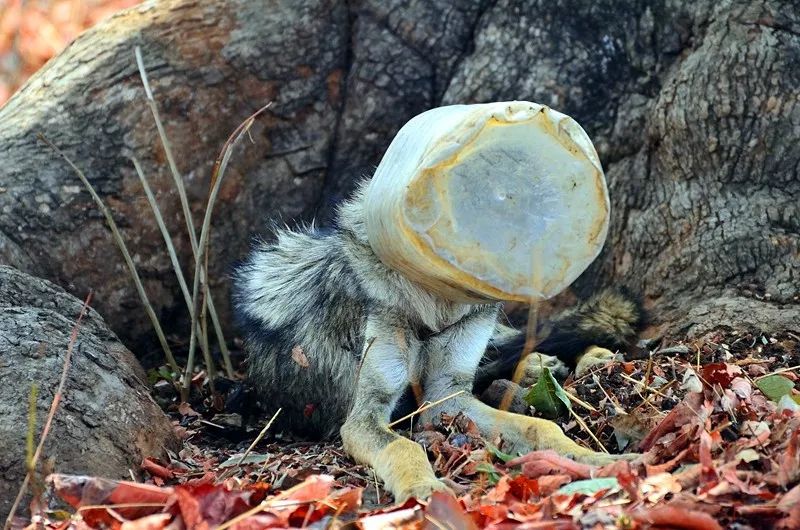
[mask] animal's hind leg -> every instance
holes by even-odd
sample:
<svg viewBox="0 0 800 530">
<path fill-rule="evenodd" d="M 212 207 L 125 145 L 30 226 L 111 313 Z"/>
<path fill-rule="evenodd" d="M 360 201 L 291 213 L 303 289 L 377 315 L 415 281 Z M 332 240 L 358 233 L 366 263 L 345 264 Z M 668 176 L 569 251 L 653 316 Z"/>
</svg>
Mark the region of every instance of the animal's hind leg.
<svg viewBox="0 0 800 530">
<path fill-rule="evenodd" d="M 433 402 L 460 390 L 465 392 L 423 412 L 423 421 L 438 421 L 442 412 L 452 415 L 462 411 L 475 422 L 484 437 L 490 439 L 499 433 L 502 437 L 509 452 L 525 453 L 533 450 L 552 449 L 561 454 L 586 463 L 601 464 L 607 463 L 619 457 L 596 452 L 580 446 L 565 435 L 558 425 L 550 421 L 494 409 L 476 399 L 470 392 L 475 371 L 493 328 L 494 312 L 487 309 L 465 317 L 462 321 L 428 341 L 425 346 L 426 362 L 424 383 L 425 400 Z"/>
<path fill-rule="evenodd" d="M 429 463 L 425 452 L 420 445 L 391 431 L 388 425 L 391 411 L 408 384 L 411 372 L 414 368 L 419 351 L 419 342 L 410 336 L 407 326 L 388 315 L 370 318 L 367 325 L 365 353 L 356 384 L 355 401 L 341 432 L 345 450 L 355 459 L 372 467 L 399 502 L 411 497 L 427 498 L 434 491 L 448 489 L 436 477 Z"/>
</svg>

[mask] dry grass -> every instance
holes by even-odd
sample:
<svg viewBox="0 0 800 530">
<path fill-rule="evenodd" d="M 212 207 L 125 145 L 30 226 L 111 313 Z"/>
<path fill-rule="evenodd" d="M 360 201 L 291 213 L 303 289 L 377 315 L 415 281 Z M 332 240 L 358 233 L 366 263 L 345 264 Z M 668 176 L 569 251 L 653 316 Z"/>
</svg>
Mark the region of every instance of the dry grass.
<svg viewBox="0 0 800 530">
<path fill-rule="evenodd" d="M 196 263 L 198 256 L 198 248 L 196 231 L 193 225 L 193 218 L 189 206 L 187 195 L 182 177 L 177 167 L 167 135 L 150 86 L 140 48 L 136 46 L 135 51 L 135 57 L 145 92 L 147 102 L 152 114 L 176 189 L 178 193 L 193 255 Z M 208 292 L 208 308 L 228 377 L 233 377 L 233 369 L 230 356 L 211 294 Z M 210 360 L 207 331 L 205 325 L 201 325 L 201 345 L 209 369 L 213 371 L 213 364 Z M 190 318 L 194 321 L 193 311 L 196 304 L 188 303 Z M 176 260 L 173 264 L 177 275 L 182 276 Z M 184 293 L 188 298 L 188 287 Z"/>
<path fill-rule="evenodd" d="M 183 273 L 174 243 L 140 163 L 135 158 L 131 160 L 161 234 L 187 308 L 191 322 L 189 346 L 186 365 L 183 369 L 177 364 L 157 316 L 150 302 L 130 253 L 109 209 L 81 170 L 59 148 L 40 134 L 40 138 L 69 164 L 88 191 L 104 216 L 136 287 L 137 292 L 159 340 L 167 362 L 175 374 L 182 374 L 180 381 L 181 399 L 187 400 L 194 371 L 196 350 L 199 345 L 203 355 L 209 383 L 213 387 L 216 368 L 210 352 L 207 316 L 211 320 L 228 377 L 234 377 L 232 362 L 208 285 L 208 260 L 211 225 L 214 207 L 225 172 L 235 147 L 252 126 L 256 118 L 271 105 L 266 105 L 243 121 L 228 138 L 214 164 L 208 196 L 199 238 L 195 229 L 183 180 L 177 165 L 147 77 L 141 50 L 137 47 L 135 51 L 135 57 L 143 84 L 146 100 L 151 111 L 181 205 L 182 212 L 193 254 L 194 271 L 191 291 L 186 277 Z"/>
<path fill-rule="evenodd" d="M 147 315 L 157 335 L 167 361 L 170 366 L 176 373 L 180 373 L 180 367 L 176 361 L 167 341 L 163 330 L 147 295 L 135 265 L 119 230 L 110 211 L 84 174 L 73 162 L 70 158 L 40 133 L 39 138 L 64 159 L 70 166 L 84 185 L 103 214 L 127 266 Z"/>
</svg>

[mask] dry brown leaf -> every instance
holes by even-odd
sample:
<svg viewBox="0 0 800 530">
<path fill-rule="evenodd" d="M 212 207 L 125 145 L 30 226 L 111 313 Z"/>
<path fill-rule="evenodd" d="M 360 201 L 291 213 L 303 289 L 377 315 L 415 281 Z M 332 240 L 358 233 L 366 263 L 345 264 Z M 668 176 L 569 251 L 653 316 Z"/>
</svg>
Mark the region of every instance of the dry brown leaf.
<svg viewBox="0 0 800 530">
<path fill-rule="evenodd" d="M 303 349 L 300 345 L 295 345 L 292 349 L 291 355 L 293 361 L 303 368 L 309 368 L 309 362 L 307 357 Z"/>
</svg>

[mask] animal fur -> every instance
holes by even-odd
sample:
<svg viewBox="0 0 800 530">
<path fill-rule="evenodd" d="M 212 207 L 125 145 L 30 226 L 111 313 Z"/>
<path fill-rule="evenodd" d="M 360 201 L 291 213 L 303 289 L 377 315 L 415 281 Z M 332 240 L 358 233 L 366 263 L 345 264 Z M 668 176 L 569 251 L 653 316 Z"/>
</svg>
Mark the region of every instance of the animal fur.
<svg viewBox="0 0 800 530">
<path fill-rule="evenodd" d="M 346 450 L 355 458 L 372 466 L 397 498 L 426 495 L 445 487 L 435 478 L 422 448 L 388 429 L 389 418 L 409 403 L 410 385 L 421 390 L 416 398 L 432 402 L 462 389 L 465 393 L 425 412 L 422 421 L 436 421 L 442 412 L 466 412 L 487 435 L 501 433 L 509 450 L 554 449 L 587 462 L 605 462 L 610 458 L 582 448 L 567 438 L 553 422 L 490 409 L 472 396 L 473 385 L 510 375 L 518 366 L 523 338 L 520 333 L 498 324 L 499 305 L 491 303 L 472 305 L 453 302 L 438 297 L 383 264 L 370 248 L 364 224 L 364 186 L 339 209 L 337 227 L 326 232 L 311 226 L 298 230 L 278 230 L 275 243 L 259 242 L 234 274 L 234 306 L 249 355 L 249 378 L 261 403 L 270 410 L 282 407 L 278 427 L 311 437 L 331 437 L 341 433 Z M 538 349 L 573 363 L 586 347 L 597 344 L 616 348 L 632 337 L 639 315 L 637 307 L 620 295 L 605 293 L 563 314 L 541 332 L 548 334 Z M 565 367 L 557 357 L 546 357 L 554 369 Z"/>
</svg>

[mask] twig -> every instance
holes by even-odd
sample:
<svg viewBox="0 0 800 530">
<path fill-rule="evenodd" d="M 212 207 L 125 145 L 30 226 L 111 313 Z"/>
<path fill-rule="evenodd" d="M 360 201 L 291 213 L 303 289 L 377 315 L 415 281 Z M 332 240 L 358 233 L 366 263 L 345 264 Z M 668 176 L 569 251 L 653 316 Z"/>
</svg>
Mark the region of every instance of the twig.
<svg viewBox="0 0 800 530">
<path fill-rule="evenodd" d="M 646 370 L 641 383 L 642 386 L 646 385 L 646 382 L 650 380 L 651 375 L 653 367 L 653 355 L 654 354 L 650 353 L 648 359 Z"/>
<path fill-rule="evenodd" d="M 598 410 L 590 404 L 582 400 L 575 395 L 565 389 L 564 388 L 564 392 L 571 401 L 592 412 L 598 412 Z"/>
<path fill-rule="evenodd" d="M 165 503 L 151 503 L 144 502 L 140 503 L 128 503 L 97 505 L 84 505 L 77 508 L 77 512 L 89 510 L 104 509 L 135 508 L 160 507 L 164 507 L 168 505 Z"/>
<path fill-rule="evenodd" d="M 793 371 L 800 369 L 800 365 L 794 366 L 782 368 L 774 371 L 770 373 L 760 376 L 754 379 L 754 382 L 756 382 L 767 377 Z"/>
<path fill-rule="evenodd" d="M 87 189 L 104 216 L 119 249 L 122 254 L 134 282 L 141 301 L 157 335 L 169 365 L 176 373 L 180 373 L 181 370 L 176 361 L 168 344 L 158 319 L 145 291 L 137 270 L 119 230 L 110 211 L 99 196 L 82 171 L 73 163 L 71 159 L 39 132 L 38 138 L 45 143 L 65 160 L 72 168 Z"/>
<path fill-rule="evenodd" d="M 618 401 L 607 392 L 600 382 L 599 378 L 595 378 L 595 382 L 598 386 L 607 399 L 611 402 L 614 407 L 616 413 L 618 414 L 622 413 L 623 414 L 628 414 Z"/>
<path fill-rule="evenodd" d="M 376 491 L 376 500 L 377 504 L 381 504 L 381 493 L 379 485 L 379 483 L 376 471 L 373 468 L 372 472 Z"/>
<path fill-rule="evenodd" d="M 31 386 L 29 397 L 28 424 L 26 451 L 26 463 L 28 471 L 31 472 L 35 467 L 33 464 L 33 459 L 35 447 L 35 435 L 37 408 L 38 385 L 34 382 Z"/>
<path fill-rule="evenodd" d="M 592 439 L 604 453 L 609 454 L 609 452 L 602 443 L 589 428 L 580 416 L 571 408 L 569 408 L 570 413 L 579 425 Z"/>
<path fill-rule="evenodd" d="M 169 141 L 167 136 L 155 101 L 149 83 L 144 65 L 140 47 L 136 46 L 134 50 L 137 64 L 146 95 L 146 99 L 153 115 L 160 140 L 164 149 L 170 171 L 178 193 L 182 210 L 190 240 L 193 256 L 197 260 L 198 250 L 196 234 L 185 188 L 182 177 L 176 165 Z M 208 294 L 208 309 L 223 359 L 226 371 L 228 377 L 233 377 L 233 369 L 229 353 L 212 297 Z M 185 295 L 188 295 L 188 287 Z"/>
<path fill-rule="evenodd" d="M 669 397 L 658 390 L 648 385 L 642 381 L 638 381 L 629 376 L 623 372 L 618 373 L 622 378 L 641 386 L 642 388 L 647 390 L 660 396 L 669 399 Z"/>
<path fill-rule="evenodd" d="M 464 393 L 464 390 L 461 390 L 431 403 L 424 404 L 416 409 L 416 410 L 388 424 L 389 428 L 393 427 L 398 424 L 416 415 L 442 403 L 459 395 Z"/>
<path fill-rule="evenodd" d="M 197 241 L 195 229 L 192 222 L 192 216 L 188 204 L 188 200 L 184 184 L 174 159 L 161 118 L 150 87 L 146 71 L 144 67 L 140 46 L 136 46 L 134 52 L 141 79 L 144 87 L 147 103 L 151 110 L 162 145 L 164 149 L 170 171 L 173 177 L 180 199 L 182 210 L 191 244 L 192 250 L 196 253 L 197 245 Z"/>
<path fill-rule="evenodd" d="M 255 439 L 243 454 L 239 460 L 236 465 L 238 466 L 242 465 L 243 462 L 257 444 L 265 435 L 267 431 L 271 426 L 279 414 L 282 410 L 282 408 L 278 408 L 278 409 L 275 413 L 263 428 Z"/>
<path fill-rule="evenodd" d="M 62 397 L 70 366 L 73 351 L 83 319 L 92 298 L 92 292 L 87 295 L 76 322 L 72 329 L 66 352 L 59 382 L 48 412 L 37 447 L 28 465 L 28 470 L 22 484 L 4 524 L 4 530 L 10 529 L 16 511 L 27 489 L 52 426 L 53 421 Z"/>
<path fill-rule="evenodd" d="M 210 225 L 213 208 L 223 177 L 234 147 L 247 130 L 254 124 L 255 118 L 271 106 L 270 102 L 251 115 L 234 130 L 225 143 L 222 150 L 215 163 L 211 178 L 211 188 L 208 198 L 198 244 L 198 254 L 195 261 L 195 268 L 193 280 L 192 299 L 194 308 L 189 350 L 186 369 L 184 375 L 184 385 L 187 390 L 191 381 L 197 338 L 195 331 L 197 324 L 198 313 L 205 312 L 207 297 L 207 283 L 203 274 L 203 269 L 207 270 L 207 264 L 206 260 L 210 230 Z M 200 282 L 203 277 L 203 299 L 199 312 L 197 305 L 199 300 Z"/>
</svg>

